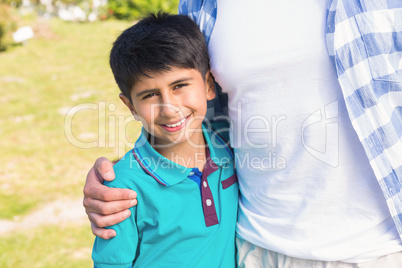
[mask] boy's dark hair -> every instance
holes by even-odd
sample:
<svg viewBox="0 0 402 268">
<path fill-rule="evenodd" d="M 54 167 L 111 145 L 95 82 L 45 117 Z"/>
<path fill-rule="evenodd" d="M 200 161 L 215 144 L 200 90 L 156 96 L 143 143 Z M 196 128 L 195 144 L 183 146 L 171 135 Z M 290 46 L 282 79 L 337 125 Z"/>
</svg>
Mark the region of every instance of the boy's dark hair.
<svg viewBox="0 0 402 268">
<path fill-rule="evenodd" d="M 117 39 L 114 43 L 110 55 L 110 65 L 116 81 L 122 93 L 131 101 L 130 93 L 136 81 L 144 76 L 149 77 L 149 72 L 161 72 L 170 70 L 172 67 L 196 69 L 201 73 L 204 79 L 209 67 L 209 59 L 208 52 L 204 37 L 200 31 L 196 23 L 186 16 L 182 15 L 170 15 L 160 11 L 158 14 L 152 14 L 139 21 L 138 23 L 125 30 Z"/>
</svg>

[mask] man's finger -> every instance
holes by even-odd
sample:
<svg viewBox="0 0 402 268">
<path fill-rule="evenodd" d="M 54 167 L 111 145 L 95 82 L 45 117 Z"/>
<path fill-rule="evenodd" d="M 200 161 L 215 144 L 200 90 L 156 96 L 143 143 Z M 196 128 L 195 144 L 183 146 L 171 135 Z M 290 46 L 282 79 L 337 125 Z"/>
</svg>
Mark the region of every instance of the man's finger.
<svg viewBox="0 0 402 268">
<path fill-rule="evenodd" d="M 120 212 L 136 205 L 137 205 L 137 201 L 136 199 L 128 200 L 122 200 L 110 202 L 105 202 L 87 197 L 85 197 L 83 203 L 83 204 L 86 209 L 87 213 L 92 212 L 93 212 L 104 215 L 108 215 Z"/>
<path fill-rule="evenodd" d="M 115 177 L 115 174 L 113 168 L 113 163 L 108 159 L 104 157 L 101 157 L 97 159 L 94 166 L 95 172 L 98 178 L 101 179 L 108 181 L 112 181 Z"/>
<path fill-rule="evenodd" d="M 106 186 L 102 185 L 101 189 L 100 187 L 99 198 L 96 198 L 105 201 L 129 200 L 131 200 L 136 199 L 137 195 L 135 191 L 129 189 L 119 188 L 110 188 Z"/>
<path fill-rule="evenodd" d="M 96 236 L 105 239 L 109 239 L 116 236 L 116 232 L 112 229 L 107 229 L 98 227 L 93 223 L 91 221 L 91 225 L 92 233 Z"/>
<path fill-rule="evenodd" d="M 133 200 L 136 199 L 137 195 L 135 191 L 129 189 L 115 188 L 110 188 L 106 186 L 99 184 L 97 184 L 87 183 L 84 188 L 84 195 L 85 197 L 89 197 L 93 199 L 105 201 L 129 200 Z"/>
<path fill-rule="evenodd" d="M 131 211 L 127 209 L 127 210 L 122 211 L 114 214 L 108 215 L 101 215 L 96 213 L 90 212 L 87 213 L 91 223 L 97 227 L 105 227 L 114 225 L 126 219 L 131 215 Z"/>
</svg>

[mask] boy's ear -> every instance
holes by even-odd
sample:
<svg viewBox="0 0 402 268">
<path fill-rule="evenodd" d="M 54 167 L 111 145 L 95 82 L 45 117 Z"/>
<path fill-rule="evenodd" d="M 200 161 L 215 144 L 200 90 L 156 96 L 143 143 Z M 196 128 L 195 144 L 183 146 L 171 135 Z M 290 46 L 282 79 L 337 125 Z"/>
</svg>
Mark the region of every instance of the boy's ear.
<svg viewBox="0 0 402 268">
<path fill-rule="evenodd" d="M 121 94 L 120 92 L 119 97 L 126 106 L 127 106 L 134 117 L 135 120 L 139 121 L 138 113 L 136 111 L 133 105 L 129 99 L 122 93 Z"/>
<path fill-rule="evenodd" d="M 211 100 L 215 98 L 216 94 L 215 89 L 215 82 L 213 77 L 209 70 L 206 74 L 206 80 L 207 92 L 207 100 Z"/>
</svg>

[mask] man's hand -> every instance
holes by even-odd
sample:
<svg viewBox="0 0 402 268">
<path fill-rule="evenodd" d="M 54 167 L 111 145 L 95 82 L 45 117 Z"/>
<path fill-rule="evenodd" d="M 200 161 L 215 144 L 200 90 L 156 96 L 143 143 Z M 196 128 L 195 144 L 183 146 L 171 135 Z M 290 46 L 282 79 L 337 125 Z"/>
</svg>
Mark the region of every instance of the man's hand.
<svg viewBox="0 0 402 268">
<path fill-rule="evenodd" d="M 89 219 L 91 222 L 91 228 L 94 235 L 104 239 L 108 239 L 117 235 L 113 229 L 105 229 L 104 227 L 113 225 L 122 221 L 129 217 L 131 213 L 128 208 L 137 205 L 136 192 L 128 189 L 110 188 L 102 184 L 104 180 L 110 181 L 114 180 L 115 176 L 112 163 L 106 158 L 102 157 L 97 159 L 94 165 L 89 172 L 86 179 L 86 183 L 84 187 L 84 197 L 83 204 Z"/>
</svg>

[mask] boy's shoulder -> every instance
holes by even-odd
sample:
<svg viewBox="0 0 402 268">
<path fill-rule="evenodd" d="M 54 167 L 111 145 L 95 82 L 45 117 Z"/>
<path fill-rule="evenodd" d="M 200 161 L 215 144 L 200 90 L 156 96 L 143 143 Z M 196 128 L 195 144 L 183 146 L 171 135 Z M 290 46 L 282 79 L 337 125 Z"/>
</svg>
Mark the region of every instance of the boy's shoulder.
<svg viewBox="0 0 402 268">
<path fill-rule="evenodd" d="M 155 151 L 149 143 L 143 129 L 135 144 L 134 148 L 126 153 L 123 158 L 119 160 L 119 162 L 114 165 L 114 168 L 116 179 L 112 181 L 111 187 L 131 188 L 132 187 L 141 188 L 146 187 L 144 188 L 152 187 L 159 184 L 168 185 L 163 178 L 175 173 L 174 171 L 178 165 L 165 158 Z M 167 168 L 167 171 L 162 171 Z"/>
<path fill-rule="evenodd" d="M 140 185 L 148 176 L 144 171 L 141 166 L 137 159 L 134 157 L 133 152 L 134 149 L 130 149 L 113 167 L 116 178 L 110 182 L 105 181 L 104 184 L 110 187 L 123 188 L 130 188 L 136 185 Z"/>
<path fill-rule="evenodd" d="M 128 170 L 139 169 L 138 162 L 133 155 L 133 150 L 135 149 L 131 149 L 114 165 L 114 169 L 120 171 Z"/>
<path fill-rule="evenodd" d="M 114 169 L 120 172 L 120 171 L 134 173 L 141 171 L 140 175 L 141 174 L 147 174 L 143 169 L 143 161 L 148 162 L 156 157 L 153 151 L 148 148 L 150 146 L 144 134 L 144 130 L 142 130 L 134 145 L 134 148 L 130 150 L 114 165 Z"/>
</svg>

